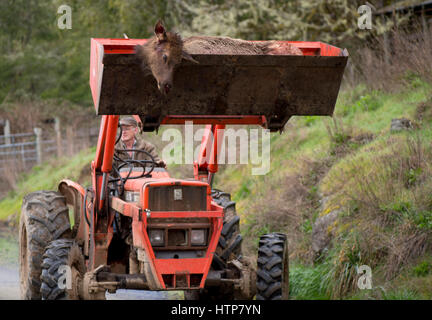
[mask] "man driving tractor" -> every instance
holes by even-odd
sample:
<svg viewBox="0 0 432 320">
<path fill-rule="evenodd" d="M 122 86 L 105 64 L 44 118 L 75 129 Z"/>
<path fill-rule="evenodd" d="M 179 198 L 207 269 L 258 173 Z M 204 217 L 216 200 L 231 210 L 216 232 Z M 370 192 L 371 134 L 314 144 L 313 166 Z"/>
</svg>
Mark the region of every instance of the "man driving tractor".
<svg viewBox="0 0 432 320">
<path fill-rule="evenodd" d="M 116 155 L 120 158 L 124 160 L 128 159 L 139 160 L 152 160 L 145 152 L 126 151 L 124 150 L 136 149 L 145 151 L 153 157 L 155 162 L 157 166 L 165 168 L 167 163 L 160 159 L 153 144 L 149 143 L 138 137 L 139 128 L 136 120 L 132 117 L 126 117 L 121 119 L 120 119 L 119 123 L 121 127 L 121 139 L 115 146 Z"/>
<path fill-rule="evenodd" d="M 149 155 L 152 156 L 156 166 L 164 168 L 166 167 L 166 163 L 160 159 L 153 144 L 145 141 L 138 136 L 140 129 L 137 122 L 133 117 L 129 116 L 130 117 L 125 117 L 119 120 L 121 139 L 115 144 L 115 155 L 114 160 L 117 156 L 118 159 L 114 161 L 113 167 L 119 168 L 121 166 L 122 160 L 152 160 Z M 131 232 L 130 221 L 121 223 L 121 216 L 116 212 L 116 222 L 114 225 L 114 231 L 117 232 L 118 225 L 124 225 L 126 228 L 120 228 L 123 237 Z M 113 176 L 117 176 L 116 172 L 112 172 Z M 146 166 L 151 166 L 151 164 L 147 162 Z M 138 151 L 126 151 L 132 149 L 136 150 Z M 127 165 L 126 168 L 130 168 Z M 144 151 L 146 152 L 139 152 Z"/>
</svg>

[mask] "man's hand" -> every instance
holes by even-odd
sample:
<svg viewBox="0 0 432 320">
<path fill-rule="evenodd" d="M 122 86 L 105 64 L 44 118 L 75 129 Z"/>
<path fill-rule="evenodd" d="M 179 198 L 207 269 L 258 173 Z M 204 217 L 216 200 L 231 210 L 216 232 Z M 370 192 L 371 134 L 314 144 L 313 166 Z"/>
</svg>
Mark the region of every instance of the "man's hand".
<svg viewBox="0 0 432 320">
<path fill-rule="evenodd" d="M 157 166 L 162 168 L 166 168 L 166 164 L 164 160 L 160 160 L 157 164 Z"/>
</svg>

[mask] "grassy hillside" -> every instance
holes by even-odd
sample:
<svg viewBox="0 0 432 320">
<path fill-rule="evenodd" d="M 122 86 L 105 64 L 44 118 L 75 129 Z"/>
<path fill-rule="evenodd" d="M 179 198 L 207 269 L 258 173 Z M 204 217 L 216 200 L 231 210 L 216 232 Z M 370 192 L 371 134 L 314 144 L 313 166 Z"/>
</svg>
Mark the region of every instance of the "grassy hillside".
<svg viewBox="0 0 432 320">
<path fill-rule="evenodd" d="M 232 194 L 242 219 L 242 231 L 245 236 L 244 246 L 250 254 L 256 253 L 259 235 L 273 231 L 288 233 L 290 246 L 291 288 L 293 298 L 303 299 L 352 298 L 374 298 L 385 299 L 408 298 L 431 298 L 432 292 L 425 283 L 432 282 L 432 257 L 427 253 L 431 243 L 432 217 L 432 184 L 431 171 L 432 149 L 430 145 L 432 134 L 432 98 L 430 85 L 415 78 L 398 93 L 391 94 L 368 90 L 362 86 L 340 92 L 333 119 L 317 117 L 299 117 L 291 119 L 283 134 L 271 134 L 271 171 L 265 176 L 251 176 L 251 165 L 227 166 L 216 182 L 216 187 L 226 190 Z M 332 240 L 322 253 L 317 255 L 312 249 L 313 233 L 316 220 L 334 211 L 338 217 L 327 228 L 328 235 Z M 355 268 L 361 265 L 368 265 L 372 268 L 373 290 L 358 290 L 357 283 L 359 277 Z M 390 132 L 390 125 L 393 118 L 406 118 L 412 121 L 413 129 L 399 132 Z"/>
<path fill-rule="evenodd" d="M 90 184 L 90 164 L 94 157 L 95 152 L 95 148 L 90 148 L 79 153 L 71 158 L 52 159 L 39 166 L 35 166 L 28 174 L 23 175 L 17 185 L 16 190 L 9 192 L 8 196 L 0 201 L 0 221 L 8 218 L 13 214 L 18 220 L 23 197 L 30 192 L 41 190 L 57 190 L 58 183 L 63 179 L 70 179 L 86 186 Z"/>
</svg>

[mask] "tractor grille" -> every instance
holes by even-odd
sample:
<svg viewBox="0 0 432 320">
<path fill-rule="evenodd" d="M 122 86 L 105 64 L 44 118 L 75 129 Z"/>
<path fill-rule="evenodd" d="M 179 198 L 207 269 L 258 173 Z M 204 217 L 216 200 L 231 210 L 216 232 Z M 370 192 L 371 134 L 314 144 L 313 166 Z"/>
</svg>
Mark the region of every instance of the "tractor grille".
<svg viewBox="0 0 432 320">
<path fill-rule="evenodd" d="M 173 186 L 162 186 L 150 187 L 149 191 L 148 208 L 152 211 L 205 211 L 207 202 L 207 187 L 203 186 L 202 187 L 192 186 L 175 185 Z"/>
<path fill-rule="evenodd" d="M 163 274 L 162 277 L 164 281 L 165 285 L 167 289 L 180 289 L 199 288 L 203 275 L 204 274 Z"/>
<path fill-rule="evenodd" d="M 183 229 L 168 229 L 168 235 L 167 239 L 168 245 L 169 247 L 174 246 L 187 246 L 188 244 L 187 230 Z"/>
</svg>

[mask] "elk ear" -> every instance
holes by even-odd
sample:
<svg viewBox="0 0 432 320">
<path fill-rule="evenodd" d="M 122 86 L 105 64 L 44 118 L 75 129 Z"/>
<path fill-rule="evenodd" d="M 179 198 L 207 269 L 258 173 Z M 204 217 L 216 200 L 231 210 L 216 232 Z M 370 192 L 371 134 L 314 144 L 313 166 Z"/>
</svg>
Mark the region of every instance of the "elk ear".
<svg viewBox="0 0 432 320">
<path fill-rule="evenodd" d="M 157 20 L 159 21 L 156 23 L 154 31 L 156 36 L 157 37 L 159 42 L 165 41 L 167 40 L 167 36 L 165 28 L 161 20 Z"/>
<path fill-rule="evenodd" d="M 199 62 L 193 58 L 192 57 L 190 54 L 183 50 L 182 53 L 182 59 L 193 62 L 199 64 Z"/>
</svg>

